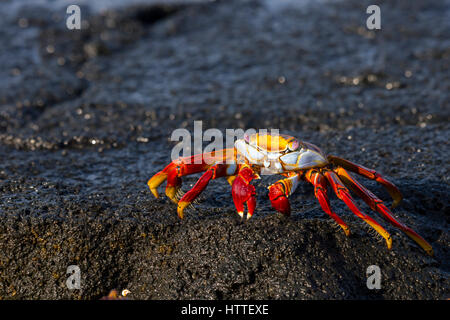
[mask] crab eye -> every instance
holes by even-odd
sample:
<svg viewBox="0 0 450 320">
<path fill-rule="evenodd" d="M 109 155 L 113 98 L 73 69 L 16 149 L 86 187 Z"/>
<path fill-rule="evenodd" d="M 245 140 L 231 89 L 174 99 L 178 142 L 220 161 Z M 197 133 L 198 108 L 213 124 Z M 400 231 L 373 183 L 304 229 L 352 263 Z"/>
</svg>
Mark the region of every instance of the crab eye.
<svg viewBox="0 0 450 320">
<path fill-rule="evenodd" d="M 288 149 L 291 151 L 296 151 L 300 145 L 299 141 L 297 140 L 292 141 L 288 146 Z"/>
</svg>

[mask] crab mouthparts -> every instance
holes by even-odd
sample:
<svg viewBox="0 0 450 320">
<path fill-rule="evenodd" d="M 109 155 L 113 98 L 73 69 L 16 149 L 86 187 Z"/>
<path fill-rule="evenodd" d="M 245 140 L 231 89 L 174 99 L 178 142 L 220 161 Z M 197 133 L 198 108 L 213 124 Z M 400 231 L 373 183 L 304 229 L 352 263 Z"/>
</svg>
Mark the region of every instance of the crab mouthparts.
<svg viewBox="0 0 450 320">
<path fill-rule="evenodd" d="M 282 166 L 280 162 L 276 160 L 271 160 L 265 159 L 263 165 L 264 163 L 264 167 L 270 170 L 277 172 L 281 170 L 282 170 Z"/>
</svg>

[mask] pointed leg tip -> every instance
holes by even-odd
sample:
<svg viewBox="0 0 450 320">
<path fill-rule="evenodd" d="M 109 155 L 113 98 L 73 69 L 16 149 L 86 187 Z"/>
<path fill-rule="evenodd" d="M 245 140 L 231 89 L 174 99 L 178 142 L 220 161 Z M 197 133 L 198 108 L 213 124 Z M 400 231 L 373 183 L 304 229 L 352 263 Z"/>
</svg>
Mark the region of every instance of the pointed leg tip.
<svg viewBox="0 0 450 320">
<path fill-rule="evenodd" d="M 242 212 L 237 212 L 241 219 L 243 219 L 244 213 Z"/>
<path fill-rule="evenodd" d="M 154 197 L 157 199 L 159 198 L 159 196 L 158 192 L 156 188 L 150 188 L 150 190 Z"/>
<path fill-rule="evenodd" d="M 392 238 L 390 237 L 386 239 L 387 248 L 390 250 L 392 249 Z"/>
<path fill-rule="evenodd" d="M 433 257 L 434 255 L 434 251 L 430 244 L 429 244 L 425 241 L 421 243 L 419 242 L 417 242 L 429 256 Z"/>
<path fill-rule="evenodd" d="M 176 197 L 177 192 L 179 188 L 175 187 L 166 187 L 166 195 L 174 204 L 178 204 L 178 201 Z"/>
<path fill-rule="evenodd" d="M 184 217 L 184 209 L 190 204 L 189 202 L 181 201 L 178 204 L 177 211 L 178 217 L 181 219 L 185 218 Z"/>
<path fill-rule="evenodd" d="M 343 230 L 344 233 L 348 238 L 351 234 L 350 229 L 348 227 L 344 226 L 341 225 L 341 227 Z"/>
<path fill-rule="evenodd" d="M 412 229 L 408 228 L 405 230 L 403 230 L 406 234 L 407 235 L 417 244 L 430 256 L 434 256 L 434 252 L 432 246 L 424 239 L 414 231 Z"/>
<path fill-rule="evenodd" d="M 158 198 L 158 196 L 157 187 L 163 183 L 167 178 L 167 174 L 163 173 L 164 172 L 160 172 L 156 174 L 148 180 L 147 184 L 149 188 L 155 197 Z"/>
<path fill-rule="evenodd" d="M 400 200 L 396 200 L 392 203 L 391 208 L 392 209 L 396 208 L 400 203 L 401 202 L 401 198 Z"/>
</svg>

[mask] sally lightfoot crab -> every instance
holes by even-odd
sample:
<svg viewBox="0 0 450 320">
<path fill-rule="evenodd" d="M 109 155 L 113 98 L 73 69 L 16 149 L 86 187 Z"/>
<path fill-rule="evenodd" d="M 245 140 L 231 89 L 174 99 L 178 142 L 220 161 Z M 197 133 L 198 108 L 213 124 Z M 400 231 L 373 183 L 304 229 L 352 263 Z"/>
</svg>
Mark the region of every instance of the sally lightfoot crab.
<svg viewBox="0 0 450 320">
<path fill-rule="evenodd" d="M 302 180 L 311 183 L 314 188 L 314 193 L 321 207 L 342 229 L 346 236 L 350 235 L 350 228 L 331 208 L 327 193 L 330 186 L 339 199 L 343 201 L 356 216 L 361 219 L 383 237 L 389 250 L 392 246 L 392 239 L 389 233 L 374 219 L 360 210 L 350 194 L 350 190 L 358 196 L 373 210 L 394 226 L 400 229 L 424 249 L 429 255 L 433 255 L 433 250 L 430 244 L 414 231 L 396 219 L 384 203 L 355 179 L 348 171 L 378 182 L 387 190 L 393 199 L 393 209 L 403 199 L 399 189 L 375 171 L 333 155 L 326 156 L 317 146 L 286 135 L 260 134 L 256 133 L 237 140 L 233 148 L 181 158 L 172 162 L 148 181 L 148 185 L 154 196 L 158 198 L 157 187 L 167 180 L 166 195 L 178 206 L 177 211 L 180 218 L 184 216 L 183 210 L 191 204 L 206 187 L 211 180 L 223 177 L 231 184 L 233 202 L 239 215 L 243 218 L 246 204 L 247 208 L 246 219 L 252 217 L 256 206 L 255 187 L 250 183 L 254 179 L 259 179 L 261 173 L 282 175 L 286 177 L 269 186 L 269 198 L 274 209 L 285 215 L 290 215 L 291 207 L 288 199 Z M 204 172 L 193 187 L 179 199 L 182 176 Z"/>
</svg>

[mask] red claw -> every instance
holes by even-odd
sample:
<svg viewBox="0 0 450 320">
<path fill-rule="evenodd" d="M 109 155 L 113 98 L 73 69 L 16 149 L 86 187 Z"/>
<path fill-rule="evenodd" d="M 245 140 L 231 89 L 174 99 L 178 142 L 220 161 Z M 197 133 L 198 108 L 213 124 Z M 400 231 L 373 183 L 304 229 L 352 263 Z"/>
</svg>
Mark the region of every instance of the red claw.
<svg viewBox="0 0 450 320">
<path fill-rule="evenodd" d="M 244 206 L 246 203 L 248 211 L 247 215 L 247 219 L 251 218 L 254 212 L 256 205 L 256 200 L 255 196 L 256 194 L 254 186 L 250 184 L 251 180 L 252 180 L 258 177 L 253 171 L 250 167 L 243 167 L 239 172 L 236 178 L 233 182 L 232 187 L 232 195 L 234 203 L 239 215 L 243 218 L 244 212 Z"/>
<path fill-rule="evenodd" d="M 271 202 L 273 208 L 279 212 L 287 216 L 290 216 L 291 209 L 290 208 L 290 204 L 285 192 L 284 187 L 282 183 L 277 183 L 275 184 L 270 186 L 269 189 L 269 198 Z"/>
</svg>

